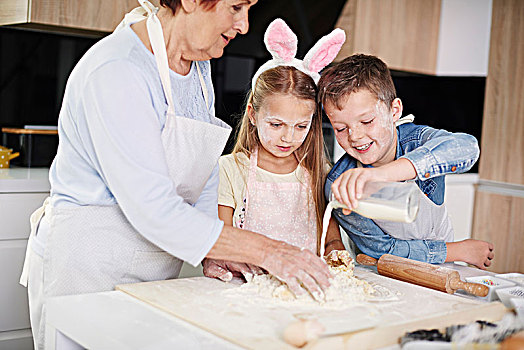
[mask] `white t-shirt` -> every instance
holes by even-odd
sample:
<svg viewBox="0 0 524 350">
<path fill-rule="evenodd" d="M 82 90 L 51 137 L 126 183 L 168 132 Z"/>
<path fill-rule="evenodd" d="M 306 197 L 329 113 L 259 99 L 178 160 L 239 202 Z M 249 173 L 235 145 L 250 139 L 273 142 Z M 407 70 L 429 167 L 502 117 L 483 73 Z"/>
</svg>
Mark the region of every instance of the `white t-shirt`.
<svg viewBox="0 0 524 350">
<path fill-rule="evenodd" d="M 249 172 L 249 158 L 243 153 L 238 153 L 237 158 L 241 164 L 236 163 L 234 156 L 231 154 L 223 156 L 219 159 L 219 175 L 218 198 L 218 204 L 230 207 L 234 209 L 233 220 L 233 226 L 243 228 L 243 224 L 245 215 L 245 209 L 247 189 L 247 184 Z M 285 183 L 303 182 L 304 177 L 304 171 L 303 167 L 299 166 L 292 172 L 287 174 L 276 174 L 257 167 L 256 170 L 256 180 L 262 182 Z"/>
</svg>

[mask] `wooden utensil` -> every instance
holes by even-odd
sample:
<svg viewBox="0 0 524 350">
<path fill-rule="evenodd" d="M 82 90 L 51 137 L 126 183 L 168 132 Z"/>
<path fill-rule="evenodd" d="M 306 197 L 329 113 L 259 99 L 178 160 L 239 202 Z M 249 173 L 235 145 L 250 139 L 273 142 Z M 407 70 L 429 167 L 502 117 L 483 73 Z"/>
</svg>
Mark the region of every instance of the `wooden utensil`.
<svg viewBox="0 0 524 350">
<path fill-rule="evenodd" d="M 418 285 L 452 294 L 454 294 L 456 290 L 461 289 L 473 295 L 483 297 L 488 294 L 489 289 L 486 285 L 461 281 L 458 271 L 447 268 L 396 256 L 388 254 L 382 255 L 378 261 L 375 259 L 364 254 L 358 254 L 356 260 L 359 264 L 371 266 L 376 265 L 378 273 L 385 276 Z"/>
</svg>

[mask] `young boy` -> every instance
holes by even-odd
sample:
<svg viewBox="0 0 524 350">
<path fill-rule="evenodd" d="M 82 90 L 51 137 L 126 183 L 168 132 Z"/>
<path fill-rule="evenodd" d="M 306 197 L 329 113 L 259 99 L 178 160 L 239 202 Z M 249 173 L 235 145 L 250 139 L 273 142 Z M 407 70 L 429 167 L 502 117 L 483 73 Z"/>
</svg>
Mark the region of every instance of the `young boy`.
<svg viewBox="0 0 524 350">
<path fill-rule="evenodd" d="M 454 261 L 463 261 L 483 269 L 490 266 L 494 256 L 492 243 L 470 239 L 454 243 L 451 223 L 444 205 L 445 175 L 451 173 L 460 173 L 469 170 L 479 157 L 478 142 L 473 136 L 461 133 L 452 133 L 414 124 L 412 115 L 401 119 L 403 105 L 397 96 L 390 73 L 385 63 L 375 56 L 357 54 L 347 58 L 324 71 L 319 83 L 319 99 L 333 127 L 337 141 L 346 153 L 335 165 L 328 176 L 325 187 L 327 199 L 333 194 L 336 199 L 352 208 L 356 208 L 365 183 L 369 181 L 403 181 L 415 179 L 416 183 L 424 195 L 420 196 L 419 212 L 415 221 L 410 224 L 371 220 L 348 210 L 334 210 L 334 216 L 360 250 L 367 255 L 377 258 L 386 253 L 431 263 L 440 263 Z"/>
</svg>

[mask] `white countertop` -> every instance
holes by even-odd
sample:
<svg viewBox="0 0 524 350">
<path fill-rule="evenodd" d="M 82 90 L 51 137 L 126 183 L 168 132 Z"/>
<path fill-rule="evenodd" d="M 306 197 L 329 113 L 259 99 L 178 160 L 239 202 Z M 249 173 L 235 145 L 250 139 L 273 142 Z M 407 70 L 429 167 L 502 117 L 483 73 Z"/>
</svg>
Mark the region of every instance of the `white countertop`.
<svg viewBox="0 0 524 350">
<path fill-rule="evenodd" d="M 66 296 L 51 298 L 47 304 L 47 317 L 46 347 L 60 349 L 59 343 L 62 336 L 56 334 L 53 330 L 60 332 L 85 348 L 138 349 L 219 349 L 234 350 L 242 348 L 234 344 L 137 299 L 123 292 L 116 291 L 89 294 Z M 475 275 L 493 274 L 486 271 L 450 263 L 442 265 L 458 270 L 462 279 Z M 398 345 L 387 349 L 401 349 Z"/>
<path fill-rule="evenodd" d="M 38 192 L 50 192 L 49 173 L 49 168 L 37 168 L 15 167 L 7 169 L 0 169 L 0 193 Z"/>
<path fill-rule="evenodd" d="M 46 348 L 60 350 L 60 341 L 65 341 L 59 336 L 55 339 L 50 338 L 54 335 L 51 328 L 55 329 L 86 348 L 95 349 L 152 349 L 159 350 L 166 349 L 237 350 L 242 348 L 191 324 L 158 309 L 120 291 L 113 291 L 90 294 L 57 297 L 50 299 L 47 304 L 46 343 Z"/>
</svg>

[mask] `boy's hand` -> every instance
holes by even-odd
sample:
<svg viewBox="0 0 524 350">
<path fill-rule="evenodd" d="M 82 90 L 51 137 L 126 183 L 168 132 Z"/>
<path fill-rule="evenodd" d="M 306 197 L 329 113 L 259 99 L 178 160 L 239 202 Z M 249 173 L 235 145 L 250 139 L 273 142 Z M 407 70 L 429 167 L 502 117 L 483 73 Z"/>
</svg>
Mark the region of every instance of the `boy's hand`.
<svg viewBox="0 0 524 350">
<path fill-rule="evenodd" d="M 447 253 L 446 262 L 458 261 L 462 261 L 475 266 L 483 270 L 490 266 L 494 257 L 494 247 L 492 243 L 473 239 L 468 239 L 458 242 L 446 243 L 447 247 Z"/>
<path fill-rule="evenodd" d="M 332 185 L 332 192 L 336 200 L 348 206 L 350 210 L 343 209 L 343 213 L 347 215 L 358 206 L 358 200 L 361 199 L 366 183 L 373 181 L 386 181 L 395 182 L 414 179 L 416 176 L 416 170 L 411 162 L 408 159 L 400 158 L 391 162 L 381 166 L 372 168 L 356 168 L 348 170 L 338 177 Z"/>
<path fill-rule="evenodd" d="M 336 200 L 348 206 L 349 210 L 344 209 L 343 212 L 346 216 L 352 210 L 358 206 L 358 200 L 361 199 L 364 189 L 365 183 L 373 181 L 388 181 L 387 174 L 380 168 L 354 168 L 346 171 L 333 182 L 331 189 Z"/>
</svg>

